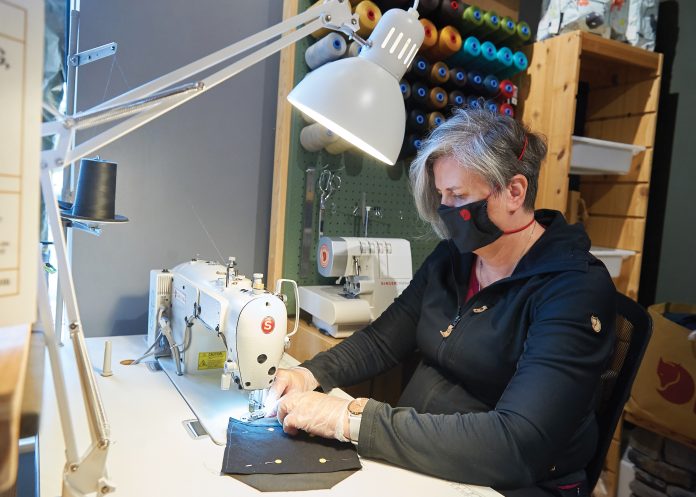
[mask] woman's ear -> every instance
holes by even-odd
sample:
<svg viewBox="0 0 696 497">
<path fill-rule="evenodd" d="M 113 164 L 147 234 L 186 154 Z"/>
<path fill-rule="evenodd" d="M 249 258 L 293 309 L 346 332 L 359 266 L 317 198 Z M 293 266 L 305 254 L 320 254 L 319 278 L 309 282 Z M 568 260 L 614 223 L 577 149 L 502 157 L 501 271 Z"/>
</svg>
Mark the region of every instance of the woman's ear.
<svg viewBox="0 0 696 497">
<path fill-rule="evenodd" d="M 507 187 L 507 197 L 508 209 L 511 214 L 523 207 L 526 196 L 528 185 L 527 178 L 521 174 L 516 174 L 511 180 Z"/>
</svg>

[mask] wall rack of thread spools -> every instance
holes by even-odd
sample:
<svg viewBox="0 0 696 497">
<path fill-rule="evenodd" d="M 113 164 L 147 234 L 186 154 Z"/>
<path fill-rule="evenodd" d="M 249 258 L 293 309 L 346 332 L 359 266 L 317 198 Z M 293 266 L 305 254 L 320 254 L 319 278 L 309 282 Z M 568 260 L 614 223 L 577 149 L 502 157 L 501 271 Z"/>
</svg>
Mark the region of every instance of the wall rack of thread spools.
<svg viewBox="0 0 696 497">
<path fill-rule="evenodd" d="M 513 0 L 483 0 L 474 4 L 442 0 L 420 0 L 418 8 L 425 31 L 425 41 L 400 84 L 407 108 L 407 128 L 399 161 L 395 166 L 385 166 L 359 152 L 318 124 L 306 120 L 286 102 L 287 94 L 304 75 L 329 61 L 358 55 L 358 45 L 338 33 L 321 30 L 281 52 L 272 211 L 268 275 L 271 280 L 279 277 L 294 278 L 302 285 L 326 282 L 316 272 L 315 254 L 318 235 L 317 219 L 320 206 L 319 176 L 326 170 L 340 176 L 340 189 L 333 193 L 323 213 L 324 234 L 331 236 L 359 236 L 363 234 L 365 207 L 379 214 L 370 218 L 369 236 L 408 238 L 411 242 L 414 271 L 418 267 L 437 242 L 427 226 L 419 222 L 410 194 L 408 182 L 408 167 L 424 136 L 447 118 L 455 107 L 482 108 L 515 116 L 517 101 L 515 76 L 526 69 L 527 59 L 521 48 L 531 39 L 531 30 L 525 22 L 517 19 L 519 1 Z M 360 35 L 366 39 L 383 14 L 391 8 L 409 9 L 414 0 L 351 0 L 352 9 L 360 16 Z M 308 0 L 284 0 L 284 19 L 315 4 Z"/>
</svg>

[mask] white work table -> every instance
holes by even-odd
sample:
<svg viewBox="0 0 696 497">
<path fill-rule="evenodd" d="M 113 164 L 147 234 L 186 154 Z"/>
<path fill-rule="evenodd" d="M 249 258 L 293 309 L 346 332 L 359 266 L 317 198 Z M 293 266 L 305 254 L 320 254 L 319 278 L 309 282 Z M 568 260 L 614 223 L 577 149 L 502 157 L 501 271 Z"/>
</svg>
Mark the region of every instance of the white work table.
<svg viewBox="0 0 696 497">
<path fill-rule="evenodd" d="M 188 497 L 197 495 L 240 496 L 263 495 L 270 496 L 285 495 L 289 492 L 260 492 L 220 472 L 224 448 L 213 443 L 208 437 L 193 440 L 181 422 L 196 417 L 163 371 L 152 372 L 147 365 L 123 366 L 119 361 L 138 358 L 146 348 L 144 335 L 86 339 L 87 345 L 111 430 L 112 444 L 107 461 L 109 477 L 116 486 L 116 495 L 131 497 L 147 496 Z M 495 497 L 501 495 L 488 488 L 464 485 L 437 479 L 378 462 L 362 459 L 363 468 L 329 490 L 298 492 L 303 496 L 397 495 L 401 497 L 430 495 L 447 496 Z M 50 370 L 47 366 L 38 445 L 39 459 L 40 495 L 44 497 L 60 496 L 65 450 Z M 69 343 L 60 350 L 64 361 L 72 414 L 76 425 L 78 449 L 81 455 L 88 446 L 89 435 L 72 348 Z M 112 361 L 113 377 L 100 376 L 104 346 L 107 339 L 113 343 Z"/>
</svg>

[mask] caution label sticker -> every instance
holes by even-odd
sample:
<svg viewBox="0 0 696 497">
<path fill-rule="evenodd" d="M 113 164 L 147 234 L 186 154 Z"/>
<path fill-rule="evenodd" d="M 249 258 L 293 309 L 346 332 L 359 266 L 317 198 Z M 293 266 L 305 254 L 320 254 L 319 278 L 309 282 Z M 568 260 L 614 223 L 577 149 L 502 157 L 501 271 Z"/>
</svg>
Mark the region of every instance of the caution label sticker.
<svg viewBox="0 0 696 497">
<path fill-rule="evenodd" d="M 198 355 L 198 370 L 203 370 L 223 368 L 224 366 L 226 355 L 225 351 L 216 351 L 214 352 L 200 352 Z"/>
</svg>

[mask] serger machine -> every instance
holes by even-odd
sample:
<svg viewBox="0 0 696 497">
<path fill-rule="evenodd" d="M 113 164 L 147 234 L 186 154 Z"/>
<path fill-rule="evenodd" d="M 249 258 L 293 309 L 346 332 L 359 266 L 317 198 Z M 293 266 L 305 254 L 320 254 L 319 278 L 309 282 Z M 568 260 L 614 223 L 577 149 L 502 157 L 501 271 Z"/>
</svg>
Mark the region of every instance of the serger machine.
<svg viewBox="0 0 696 497">
<path fill-rule="evenodd" d="M 312 315 L 312 321 L 315 326 L 335 337 L 345 337 L 377 318 L 407 286 L 412 278 L 412 265 L 409 241 L 402 239 L 379 238 L 337 237 L 321 237 L 318 244 L 317 255 L 318 272 L 324 277 L 338 277 L 338 282 L 344 280 L 342 285 L 322 286 L 303 286 L 299 288 L 300 300 L 300 307 Z"/>
<path fill-rule="evenodd" d="M 281 279 L 276 282 L 275 294 L 264 290 L 263 274 L 254 274 L 251 280 L 239 274 L 233 257 L 227 265 L 196 259 L 178 265 L 171 270 L 151 270 L 150 283 L 148 345 L 160 355 L 171 353 L 178 375 L 195 375 L 219 370 L 221 375 L 221 389 L 229 389 L 234 382 L 234 389 L 249 391 L 249 412 L 262 408 L 263 393 L 272 382 L 290 336 L 297 331 L 297 322 L 292 333 L 287 334 L 287 312 L 280 286 L 284 281 L 293 284 L 297 298 L 297 286 L 294 281 Z"/>
</svg>

